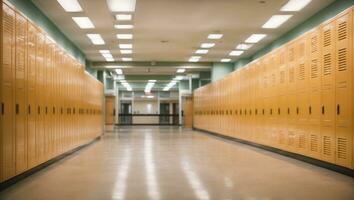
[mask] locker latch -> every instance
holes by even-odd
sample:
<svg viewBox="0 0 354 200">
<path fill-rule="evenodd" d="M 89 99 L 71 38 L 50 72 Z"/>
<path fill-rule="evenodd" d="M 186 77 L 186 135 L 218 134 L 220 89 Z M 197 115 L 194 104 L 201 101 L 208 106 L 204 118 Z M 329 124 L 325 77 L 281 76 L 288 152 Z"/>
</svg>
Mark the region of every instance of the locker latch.
<svg viewBox="0 0 354 200">
<path fill-rule="evenodd" d="M 31 114 L 31 107 L 32 106 L 28 105 L 28 114 Z"/>
<path fill-rule="evenodd" d="M 322 114 L 325 114 L 325 108 L 326 107 L 322 106 Z"/>
<path fill-rule="evenodd" d="M 337 108 L 337 115 L 340 115 L 340 105 L 338 103 Z"/>
<path fill-rule="evenodd" d="M 16 104 L 15 108 L 16 112 L 15 110 L 16 114 L 19 114 L 19 104 Z"/>
<path fill-rule="evenodd" d="M 4 109 L 4 103 L 2 101 L 1 106 L 1 114 L 4 115 L 5 110 L 4 112 L 5 107 Z"/>
</svg>

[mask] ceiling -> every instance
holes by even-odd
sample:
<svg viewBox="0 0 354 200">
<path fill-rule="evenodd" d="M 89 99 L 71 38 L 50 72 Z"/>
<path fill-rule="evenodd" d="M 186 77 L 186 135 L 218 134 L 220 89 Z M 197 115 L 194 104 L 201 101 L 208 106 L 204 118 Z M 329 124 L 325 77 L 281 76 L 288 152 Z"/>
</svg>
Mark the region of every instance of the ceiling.
<svg viewBox="0 0 354 200">
<path fill-rule="evenodd" d="M 201 62 L 218 62 L 222 58 L 228 57 L 228 53 L 235 48 L 237 44 L 242 42 L 253 33 L 264 33 L 269 34 L 266 38 L 239 57 L 230 57 L 234 60 L 251 55 L 268 43 L 272 41 L 335 0 L 313 0 L 309 5 L 299 12 L 294 13 L 293 17 L 278 29 L 262 29 L 261 27 L 272 15 L 280 13 L 280 9 L 288 0 L 174 0 L 136 0 L 136 8 L 133 19 L 134 29 L 126 31 L 117 30 L 112 27 L 117 23 L 114 18 L 114 14 L 108 8 L 106 0 L 78 0 L 84 11 L 80 13 L 66 13 L 56 0 L 32 0 L 86 55 L 90 61 L 105 61 L 97 50 L 102 49 L 110 49 L 116 60 L 122 57 L 119 51 L 116 33 L 132 32 L 134 36 L 133 41 L 133 61 L 179 61 L 186 62 L 202 42 L 207 42 L 208 34 L 218 32 L 225 34 L 223 38 L 217 41 L 216 46 L 211 49 L 207 55 L 202 56 Z M 95 25 L 95 29 L 81 29 L 71 20 L 75 16 L 88 16 Z M 94 46 L 86 36 L 87 33 L 100 33 L 107 45 Z"/>
</svg>

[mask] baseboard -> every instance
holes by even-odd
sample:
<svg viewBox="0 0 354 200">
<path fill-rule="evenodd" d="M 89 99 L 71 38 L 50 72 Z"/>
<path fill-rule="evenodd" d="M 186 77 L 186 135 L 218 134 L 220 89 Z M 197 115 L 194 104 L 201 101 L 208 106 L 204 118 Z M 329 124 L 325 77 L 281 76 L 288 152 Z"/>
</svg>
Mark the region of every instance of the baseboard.
<svg viewBox="0 0 354 200">
<path fill-rule="evenodd" d="M 88 143 L 84 144 L 69 151 L 59 155 L 39 165 L 9 179 L 1 183 L 0 184 L 0 191 L 1 191 L 22 180 L 41 170 L 53 164 L 58 161 L 63 159 L 68 156 L 84 148 L 101 139 L 101 136 L 99 136 L 97 137 Z"/>
<path fill-rule="evenodd" d="M 354 170 L 344 167 L 313 158 L 299 154 L 287 151 L 272 147 L 248 141 L 241 139 L 228 136 L 213 132 L 200 129 L 193 127 L 194 130 L 196 130 L 212 135 L 229 140 L 240 143 L 245 144 L 259 148 L 269 151 L 273 152 L 292 158 L 299 160 L 324 168 L 343 174 L 352 177 L 354 177 Z"/>
</svg>

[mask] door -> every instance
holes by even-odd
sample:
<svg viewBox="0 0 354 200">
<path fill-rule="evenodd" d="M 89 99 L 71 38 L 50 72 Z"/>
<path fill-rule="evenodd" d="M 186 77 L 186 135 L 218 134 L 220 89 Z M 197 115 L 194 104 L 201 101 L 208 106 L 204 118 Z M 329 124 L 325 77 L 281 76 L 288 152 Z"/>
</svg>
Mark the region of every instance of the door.
<svg viewBox="0 0 354 200">
<path fill-rule="evenodd" d="M 160 112 L 159 123 L 162 124 L 170 124 L 170 115 L 169 117 L 170 112 L 170 108 L 169 103 L 160 103 Z"/>
</svg>

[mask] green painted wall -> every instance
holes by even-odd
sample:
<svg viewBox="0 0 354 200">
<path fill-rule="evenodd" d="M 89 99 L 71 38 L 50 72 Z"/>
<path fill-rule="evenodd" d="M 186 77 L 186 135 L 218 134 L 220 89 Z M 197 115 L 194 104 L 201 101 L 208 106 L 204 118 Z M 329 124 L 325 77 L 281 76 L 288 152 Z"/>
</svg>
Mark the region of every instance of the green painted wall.
<svg viewBox="0 0 354 200">
<path fill-rule="evenodd" d="M 279 47 L 301 35 L 331 18 L 343 11 L 354 4 L 354 0 L 337 0 L 325 8 L 315 14 L 308 19 L 304 22 L 277 39 L 262 49 L 257 52 L 249 58 L 242 59 L 238 61 L 234 64 L 235 69 L 239 68 L 260 57 L 266 54 Z"/>
<path fill-rule="evenodd" d="M 55 24 L 38 8 L 37 8 L 31 0 L 7 0 L 13 5 L 20 11 L 39 26 L 64 49 L 71 55 L 81 62 L 81 63 L 85 65 L 86 59 L 85 54 L 65 36 Z M 53 1 L 53 3 L 58 3 L 55 1 Z"/>
<path fill-rule="evenodd" d="M 180 92 L 182 90 L 189 90 L 189 80 L 183 80 L 179 82 L 179 88 Z"/>
<path fill-rule="evenodd" d="M 234 69 L 234 65 L 231 63 L 213 63 L 211 75 L 211 80 L 214 81 L 218 80 L 222 78 L 227 74 L 233 71 Z"/>
</svg>

